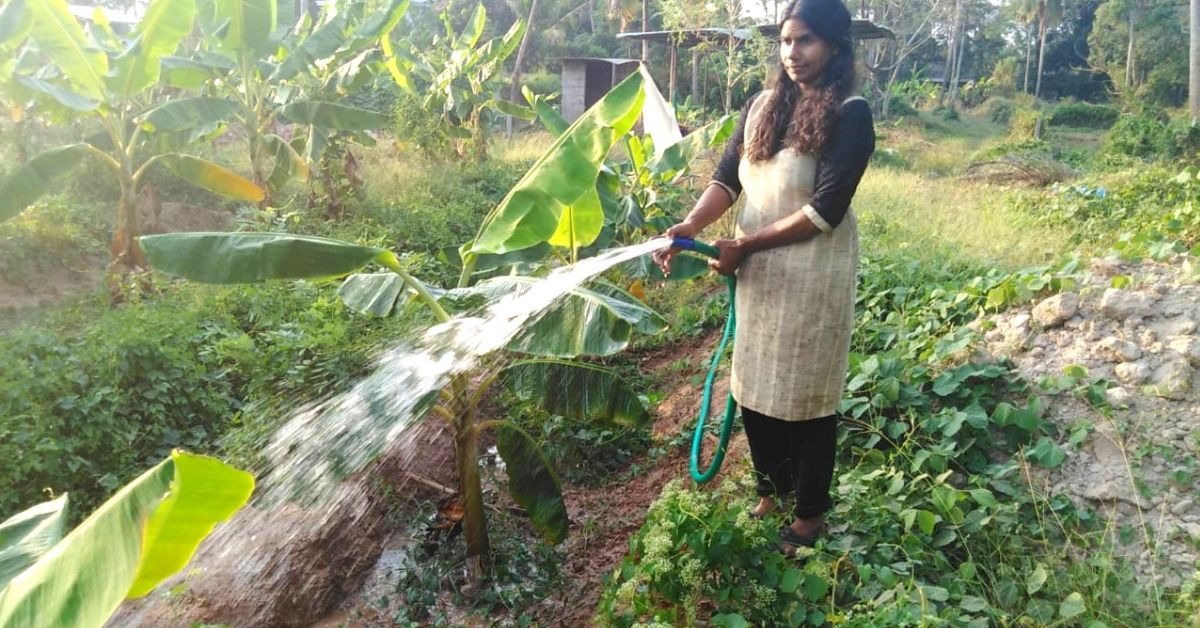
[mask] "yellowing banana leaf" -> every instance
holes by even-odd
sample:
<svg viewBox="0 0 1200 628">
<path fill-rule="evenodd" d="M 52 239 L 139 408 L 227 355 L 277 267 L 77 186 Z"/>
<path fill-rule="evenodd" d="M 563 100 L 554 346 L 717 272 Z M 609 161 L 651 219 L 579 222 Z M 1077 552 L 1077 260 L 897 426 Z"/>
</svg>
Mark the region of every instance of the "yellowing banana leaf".
<svg viewBox="0 0 1200 628">
<path fill-rule="evenodd" d="M 163 163 L 178 176 L 192 184 L 228 198 L 257 202 L 262 200 L 265 195 L 262 189 L 247 179 L 219 165 L 194 156 L 178 154 L 160 156 Z"/>
<path fill-rule="evenodd" d="M 382 317 L 390 316 L 407 301 L 411 293 L 408 289 L 403 278 L 392 272 L 356 274 L 348 276 L 339 288 L 338 295 L 349 308 L 361 313 Z"/>
<path fill-rule="evenodd" d="M 600 166 L 612 145 L 632 127 L 639 113 L 643 98 L 642 77 L 635 72 L 624 80 L 568 128 L 485 219 L 470 249 L 471 254 L 502 253 L 527 247 L 550 239 L 558 229 L 562 210 L 576 203 L 580 197 L 594 190 Z"/>
<path fill-rule="evenodd" d="M 254 487 L 252 476 L 213 459 L 176 451 L 166 460 L 122 488 L 42 558 L 10 581 L 0 593 L 0 626 L 101 627 L 125 598 L 144 594 L 168 576 L 182 568 L 215 525 L 227 518 L 247 501 Z"/>
<path fill-rule="evenodd" d="M 515 502 L 527 511 L 534 526 L 549 543 L 557 544 L 565 538 L 568 530 L 568 517 L 559 481 L 544 453 L 528 434 L 510 422 L 503 421 L 496 423 L 497 449 L 504 462 L 509 481 L 509 490 Z"/>
<path fill-rule="evenodd" d="M 0 524 L 0 590 L 3 590 L 12 579 L 37 561 L 58 542 L 66 531 L 66 516 L 68 499 L 65 494 L 56 499 L 36 505 L 12 517 Z"/>
<path fill-rule="evenodd" d="M 112 81 L 116 86 L 116 92 L 127 98 L 156 83 L 160 75 L 162 58 L 173 53 L 183 39 L 191 32 L 196 13 L 195 0 L 153 0 L 135 29 L 133 41 L 128 50 L 116 60 L 116 74 Z"/>
<path fill-rule="evenodd" d="M 43 195 L 54 188 L 73 171 L 83 157 L 94 150 L 90 145 L 81 143 L 51 149 L 33 158 L 9 174 L 0 185 L 0 222 L 18 214 Z"/>
<path fill-rule="evenodd" d="M 108 59 L 104 52 L 91 45 L 85 38 L 83 29 L 69 11 L 65 0 L 36 0 L 26 5 L 32 17 L 30 36 L 51 59 L 75 87 L 77 91 L 91 98 L 103 101 L 106 97 L 104 78 L 108 71 Z"/>
<path fill-rule="evenodd" d="M 238 284 L 284 279 L 324 279 L 352 273 L 374 260 L 389 267 L 396 263 L 394 254 L 386 250 L 317 237 L 262 233 L 176 233 L 141 237 L 140 242 L 150 264 L 158 270 L 199 282 L 221 284 Z"/>
<path fill-rule="evenodd" d="M 391 121 L 389 116 L 364 109 L 329 102 L 311 101 L 295 101 L 285 107 L 282 112 L 285 117 L 296 123 L 342 131 L 368 130 L 388 126 Z"/>
<path fill-rule="evenodd" d="M 397 56 L 396 51 L 390 37 L 390 31 L 383 34 L 380 41 L 385 60 L 385 66 L 399 87 L 407 93 L 413 96 L 418 95 L 411 78 L 409 69 L 410 65 L 407 59 Z"/>
<path fill-rule="evenodd" d="M 584 363 L 559 360 L 529 360 L 514 363 L 504 370 L 504 377 L 510 388 L 518 397 L 533 400 L 542 408 L 553 414 L 579 420 L 610 422 L 625 427 L 637 427 L 648 423 L 651 416 L 633 389 L 625 384 L 614 370 Z"/>
<path fill-rule="evenodd" d="M 151 109 L 140 116 L 141 123 L 153 131 L 171 133 L 189 130 L 226 120 L 239 110 L 238 104 L 229 100 L 213 97 L 195 97 L 168 101 Z"/>
<path fill-rule="evenodd" d="M 548 307 L 533 317 L 507 345 L 508 350 L 544 357 L 571 358 L 582 355 L 605 356 L 620 352 L 628 345 L 632 331 L 656 333 L 666 329 L 666 321 L 631 295 L 615 287 L 597 283 L 591 288 L 579 287 L 569 291 Z M 487 303 L 514 293 L 522 294 L 536 282 L 536 277 L 504 276 L 490 279 L 470 288 L 447 291 L 445 297 L 453 299 L 474 295 L 481 295 Z"/>
</svg>

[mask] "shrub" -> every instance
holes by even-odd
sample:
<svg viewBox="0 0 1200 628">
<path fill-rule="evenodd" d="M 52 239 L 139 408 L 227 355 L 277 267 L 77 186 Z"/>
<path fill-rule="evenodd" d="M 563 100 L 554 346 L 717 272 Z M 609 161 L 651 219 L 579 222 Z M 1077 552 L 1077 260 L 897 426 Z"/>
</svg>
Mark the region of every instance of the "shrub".
<svg viewBox="0 0 1200 628">
<path fill-rule="evenodd" d="M 1050 114 L 1050 122 L 1057 126 L 1062 126 L 1105 129 L 1113 126 L 1119 115 L 1119 111 L 1115 107 L 1079 102 L 1081 103 L 1067 103 L 1056 106 Z"/>
<path fill-rule="evenodd" d="M 1048 124 L 1048 114 L 1032 107 L 1014 107 L 1009 124 L 1010 136 L 1020 139 L 1029 138 L 1040 138 L 1039 133 L 1044 133 Z"/>
<path fill-rule="evenodd" d="M 1016 92 L 1018 71 L 1020 63 L 1016 57 L 1006 57 L 998 61 L 993 69 L 989 81 L 993 91 L 997 94 L 1005 96 L 1011 96 Z"/>
<path fill-rule="evenodd" d="M 408 145 L 416 149 L 427 158 L 439 161 L 447 161 L 454 155 L 453 142 L 439 116 L 426 112 L 422 106 L 421 98 L 405 93 L 396 98 L 394 112 L 394 130 L 396 141 L 402 145 Z"/>
<path fill-rule="evenodd" d="M 992 122 L 1006 126 L 1010 124 L 1014 110 L 1016 106 L 1013 101 L 1003 98 L 993 98 L 988 102 L 986 115 Z"/>
<path fill-rule="evenodd" d="M 183 286 L 156 299 L 111 310 L 101 305 L 65 312 L 43 321 L 9 330 L 0 340 L 0 460 L 0 512 L 15 512 L 45 499 L 45 491 L 71 492 L 75 517 L 82 517 L 109 493 L 179 446 L 202 454 L 216 451 L 218 440 L 235 425 L 273 426 L 296 403 L 327 394 L 365 371 L 371 351 L 380 338 L 398 331 L 403 321 L 374 319 L 347 312 L 328 285 L 284 284 L 219 289 Z M 247 453 L 260 444 L 244 438 Z"/>
<path fill-rule="evenodd" d="M 43 199 L 22 214 L 0 224 L 0 278 L 10 283 L 30 287 L 32 281 L 44 281 L 45 272 L 59 268 L 84 268 L 92 263 L 99 269 L 104 263 L 92 259 L 104 256 L 108 235 L 112 232 L 108 223 L 109 212 L 99 210 L 95 205 L 68 201 L 60 196 Z"/>
<path fill-rule="evenodd" d="M 1105 138 L 1104 152 L 1146 160 L 1172 160 L 1195 155 L 1197 143 L 1200 133 L 1192 127 L 1179 127 L 1171 124 L 1157 111 L 1147 110 L 1141 113 L 1121 116 Z"/>
</svg>

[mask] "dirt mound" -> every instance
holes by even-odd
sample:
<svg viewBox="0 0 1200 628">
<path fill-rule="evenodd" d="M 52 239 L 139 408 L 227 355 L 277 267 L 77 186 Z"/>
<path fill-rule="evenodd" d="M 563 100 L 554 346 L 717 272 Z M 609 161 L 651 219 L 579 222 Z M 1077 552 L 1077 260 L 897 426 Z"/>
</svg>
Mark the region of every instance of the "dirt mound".
<svg viewBox="0 0 1200 628">
<path fill-rule="evenodd" d="M 1084 396 L 1070 390 L 1046 393 L 1047 418 L 1055 422 L 1064 435 L 1080 429 L 1091 430 L 1076 450 L 1066 445 L 1066 462 L 1044 476 L 1048 493 L 1069 495 L 1077 504 L 1091 506 L 1110 522 L 1109 535 L 1117 552 L 1135 561 L 1138 572 L 1171 585 L 1196 569 L 1200 539 L 1200 506 L 1195 497 L 1200 439 L 1200 389 L 1195 368 L 1200 366 L 1200 289 L 1189 263 L 1182 258 L 1166 263 L 1124 263 L 1107 259 L 1094 261 L 1075 289 L 987 319 L 996 326 L 986 332 L 988 352 L 1013 358 L 1020 374 L 1031 382 L 1062 377 L 1067 366 L 1085 367 L 1086 381 L 1107 380 L 1106 400 L 1111 409 L 1093 407 Z"/>
<path fill-rule="evenodd" d="M 419 424 L 402 443 L 387 452 L 378 464 L 342 486 L 325 507 L 306 509 L 290 505 L 279 508 L 245 508 L 207 540 L 188 567 L 146 599 L 126 603 L 110 621 L 108 626 L 189 626 L 196 622 L 227 624 L 231 626 L 306 626 L 329 614 L 346 598 L 355 594 L 379 556 L 389 528 L 387 516 L 392 506 L 390 493 L 413 494 L 430 491 L 429 484 L 453 483 L 453 442 L 442 421 L 430 420 Z"/>
</svg>

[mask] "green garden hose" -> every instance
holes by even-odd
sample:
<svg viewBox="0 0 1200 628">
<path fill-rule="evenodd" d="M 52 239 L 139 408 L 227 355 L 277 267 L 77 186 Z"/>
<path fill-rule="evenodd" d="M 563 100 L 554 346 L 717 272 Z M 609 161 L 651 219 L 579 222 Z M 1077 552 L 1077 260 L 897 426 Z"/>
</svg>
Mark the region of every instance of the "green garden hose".
<svg viewBox="0 0 1200 628">
<path fill-rule="evenodd" d="M 717 475 L 725 455 L 736 411 L 736 403 L 731 392 L 728 396 L 725 413 L 719 436 L 719 442 L 713 458 L 706 470 L 700 471 L 700 461 L 704 431 L 704 425 L 710 409 L 712 389 L 720 361 L 732 339 L 735 329 L 735 306 L 736 278 L 732 274 L 727 276 L 729 311 L 722 338 L 711 362 L 704 386 L 701 406 L 693 438 L 690 460 L 690 476 L 698 483 L 707 482 Z M 674 238 L 673 246 L 702 254 L 715 259 L 719 258 L 720 252 L 716 247 L 687 238 Z"/>
</svg>

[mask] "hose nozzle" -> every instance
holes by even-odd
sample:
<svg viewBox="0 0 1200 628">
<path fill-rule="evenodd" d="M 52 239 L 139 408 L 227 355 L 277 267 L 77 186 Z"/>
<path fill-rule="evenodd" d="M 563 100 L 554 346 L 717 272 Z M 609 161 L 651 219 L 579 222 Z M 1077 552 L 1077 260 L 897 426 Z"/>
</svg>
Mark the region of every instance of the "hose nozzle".
<svg viewBox="0 0 1200 628">
<path fill-rule="evenodd" d="M 697 241 L 690 238 L 674 237 L 672 242 L 675 247 L 686 250 L 695 252 L 716 259 L 720 258 L 720 250 L 709 244 Z"/>
</svg>

